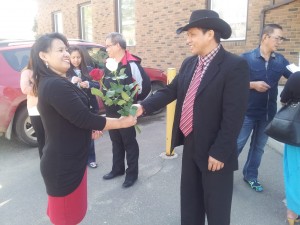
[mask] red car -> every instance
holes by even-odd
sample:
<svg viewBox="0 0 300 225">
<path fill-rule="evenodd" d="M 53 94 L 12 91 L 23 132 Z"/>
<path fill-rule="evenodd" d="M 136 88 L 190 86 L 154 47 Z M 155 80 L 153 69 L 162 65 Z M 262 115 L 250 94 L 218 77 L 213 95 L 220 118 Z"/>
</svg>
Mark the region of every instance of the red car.
<svg viewBox="0 0 300 225">
<path fill-rule="evenodd" d="M 20 72 L 28 64 L 30 50 L 33 43 L 33 41 L 0 41 L 0 119 L 0 136 L 6 135 L 4 136 L 10 140 L 13 135 L 22 142 L 31 146 L 37 146 L 37 143 L 34 130 L 31 125 L 30 119 L 27 112 L 26 103 L 26 96 L 21 92 L 20 85 Z M 106 57 L 106 51 L 104 46 L 94 43 L 77 40 L 69 40 L 70 45 L 80 45 L 85 51 L 85 55 L 88 66 L 95 68 L 103 68 Z M 152 84 L 152 93 L 165 86 L 167 82 L 167 78 L 163 71 L 156 69 L 144 67 L 145 70 L 149 76 Z M 104 112 L 103 103 L 99 99 L 99 106 L 103 114 Z"/>
</svg>

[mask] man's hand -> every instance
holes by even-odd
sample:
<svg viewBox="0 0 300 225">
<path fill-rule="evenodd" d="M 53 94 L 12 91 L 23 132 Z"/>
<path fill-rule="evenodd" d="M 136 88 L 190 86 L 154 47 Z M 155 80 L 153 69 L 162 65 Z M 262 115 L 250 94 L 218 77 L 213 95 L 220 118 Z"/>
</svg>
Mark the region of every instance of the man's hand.
<svg viewBox="0 0 300 225">
<path fill-rule="evenodd" d="M 138 117 L 142 115 L 143 113 L 143 107 L 139 104 L 134 104 L 132 105 L 137 107 L 136 116 Z"/>
<path fill-rule="evenodd" d="M 259 92 L 265 92 L 271 87 L 268 84 L 263 81 L 253 81 L 251 82 L 250 83 L 250 89 L 254 89 Z"/>
<path fill-rule="evenodd" d="M 209 155 L 208 162 L 208 170 L 211 171 L 216 171 L 220 170 L 224 167 L 224 163 L 220 161 L 219 161 L 214 158 L 210 156 Z"/>
</svg>

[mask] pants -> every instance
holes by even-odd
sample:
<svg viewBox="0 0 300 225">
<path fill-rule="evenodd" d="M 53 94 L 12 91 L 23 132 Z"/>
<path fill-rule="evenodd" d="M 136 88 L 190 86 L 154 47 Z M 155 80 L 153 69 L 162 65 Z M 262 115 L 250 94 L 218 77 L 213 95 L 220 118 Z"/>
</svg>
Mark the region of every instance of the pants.
<svg viewBox="0 0 300 225">
<path fill-rule="evenodd" d="M 125 170 L 125 151 L 126 155 L 127 164 L 128 168 L 126 170 L 126 178 L 133 179 L 137 179 L 138 175 L 138 164 L 139 152 L 139 148 L 138 144 L 136 140 L 136 132 L 134 127 L 127 128 L 119 129 L 109 131 L 110 138 L 112 142 L 113 161 L 112 172 L 115 173 L 123 173 Z"/>
<path fill-rule="evenodd" d="M 221 171 L 211 172 L 207 170 L 201 171 L 198 166 L 193 157 L 195 151 L 195 147 L 193 141 L 193 135 L 190 134 L 185 140 L 183 153 L 181 183 L 181 225 L 205 225 L 205 213 L 207 217 L 208 225 L 230 225 L 230 218 L 233 187 L 233 171 Z"/>
<path fill-rule="evenodd" d="M 95 148 L 94 141 L 95 140 L 91 140 L 91 142 L 89 148 L 88 163 L 95 162 L 96 162 Z"/>
<path fill-rule="evenodd" d="M 258 176 L 258 171 L 264 151 L 264 148 L 268 140 L 268 136 L 264 132 L 265 127 L 267 126 L 269 122 L 265 120 L 257 120 L 250 118 L 246 116 L 244 120 L 243 125 L 238 138 L 237 142 L 238 150 L 238 154 L 240 154 L 246 143 L 252 131 L 250 147 L 248 154 L 247 160 L 244 166 L 243 171 L 244 178 L 247 180 L 256 180 Z"/>
<path fill-rule="evenodd" d="M 297 214 L 300 215 L 300 165 L 300 147 L 294 146 L 289 145 L 285 144 L 284 151 L 283 167 L 284 171 L 284 179 L 285 189 L 287 204 L 287 208 Z"/>
<path fill-rule="evenodd" d="M 41 158 L 43 154 L 43 148 L 45 144 L 45 134 L 44 129 L 41 118 L 40 116 L 30 116 L 31 123 L 35 131 L 35 134 L 37 138 L 38 148 L 39 153 L 39 157 Z"/>
</svg>

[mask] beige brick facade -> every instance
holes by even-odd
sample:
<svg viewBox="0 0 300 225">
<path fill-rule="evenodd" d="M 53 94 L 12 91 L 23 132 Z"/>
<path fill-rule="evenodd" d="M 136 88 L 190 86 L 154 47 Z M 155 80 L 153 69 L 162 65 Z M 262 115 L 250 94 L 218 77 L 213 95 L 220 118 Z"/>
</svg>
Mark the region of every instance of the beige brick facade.
<svg viewBox="0 0 300 225">
<path fill-rule="evenodd" d="M 170 67 L 179 68 L 181 63 L 186 56 L 190 55 L 189 49 L 186 45 L 185 34 L 177 35 L 175 32 L 177 28 L 187 23 L 192 10 L 207 8 L 207 0 L 164 0 L 160 1 L 142 0 L 136 0 L 136 46 L 127 48 L 133 53 L 139 56 L 143 59 L 143 65 L 159 68 L 165 71 Z M 297 0 L 265 12 L 265 23 L 277 23 L 284 27 L 284 35 L 290 39 L 283 43 L 280 51 L 291 62 L 298 64 L 300 55 L 300 0 Z M 56 11 L 61 11 L 63 16 L 64 34 L 69 38 L 80 38 L 79 17 L 78 5 L 88 2 L 83 0 L 38 0 L 39 4 L 37 17 L 38 27 L 38 34 L 41 34 L 53 31 L 52 13 Z M 268 8 L 272 8 L 273 4 L 279 4 L 288 1 L 280 0 L 273 1 L 267 0 L 249 0 L 248 7 L 247 35 L 244 41 L 233 41 L 223 42 L 224 47 L 228 50 L 237 54 L 257 47 L 259 42 L 259 36 L 262 20 L 262 10 Z M 116 30 L 115 0 L 91 0 L 93 20 L 93 41 L 99 43 L 104 43 L 106 34 Z"/>
</svg>

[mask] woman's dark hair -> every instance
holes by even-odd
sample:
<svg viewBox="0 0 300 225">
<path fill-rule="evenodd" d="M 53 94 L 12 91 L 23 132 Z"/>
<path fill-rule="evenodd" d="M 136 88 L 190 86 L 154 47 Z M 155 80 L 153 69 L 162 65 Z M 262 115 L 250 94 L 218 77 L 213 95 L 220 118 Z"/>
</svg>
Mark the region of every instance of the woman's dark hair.
<svg viewBox="0 0 300 225">
<path fill-rule="evenodd" d="M 78 51 L 81 57 L 81 62 L 79 66 L 80 71 L 81 69 L 81 74 L 87 78 L 89 80 L 91 80 L 86 62 L 85 55 L 84 57 L 83 49 L 79 46 L 73 46 L 69 47 L 69 52 L 71 56 L 72 52 Z M 67 73 L 68 75 L 69 71 L 70 71 L 74 69 L 74 65 L 70 62 L 70 68 Z"/>
<path fill-rule="evenodd" d="M 33 70 L 32 61 L 33 53 L 34 52 L 30 51 L 29 60 L 25 68 L 23 69 L 26 69 Z"/>
<path fill-rule="evenodd" d="M 68 42 L 65 36 L 59 33 L 48 33 L 50 34 L 45 34 L 40 37 L 37 39 L 32 47 L 31 52 L 32 60 L 33 78 L 34 82 L 33 89 L 34 94 L 37 95 L 37 90 L 39 83 L 40 77 L 43 76 L 52 75 L 56 75 L 52 70 L 48 69 L 44 61 L 40 58 L 39 53 L 42 52 L 47 52 L 50 50 L 53 40 L 58 39 L 62 41 L 66 46 L 66 47 L 70 47 L 69 46 Z"/>
</svg>

